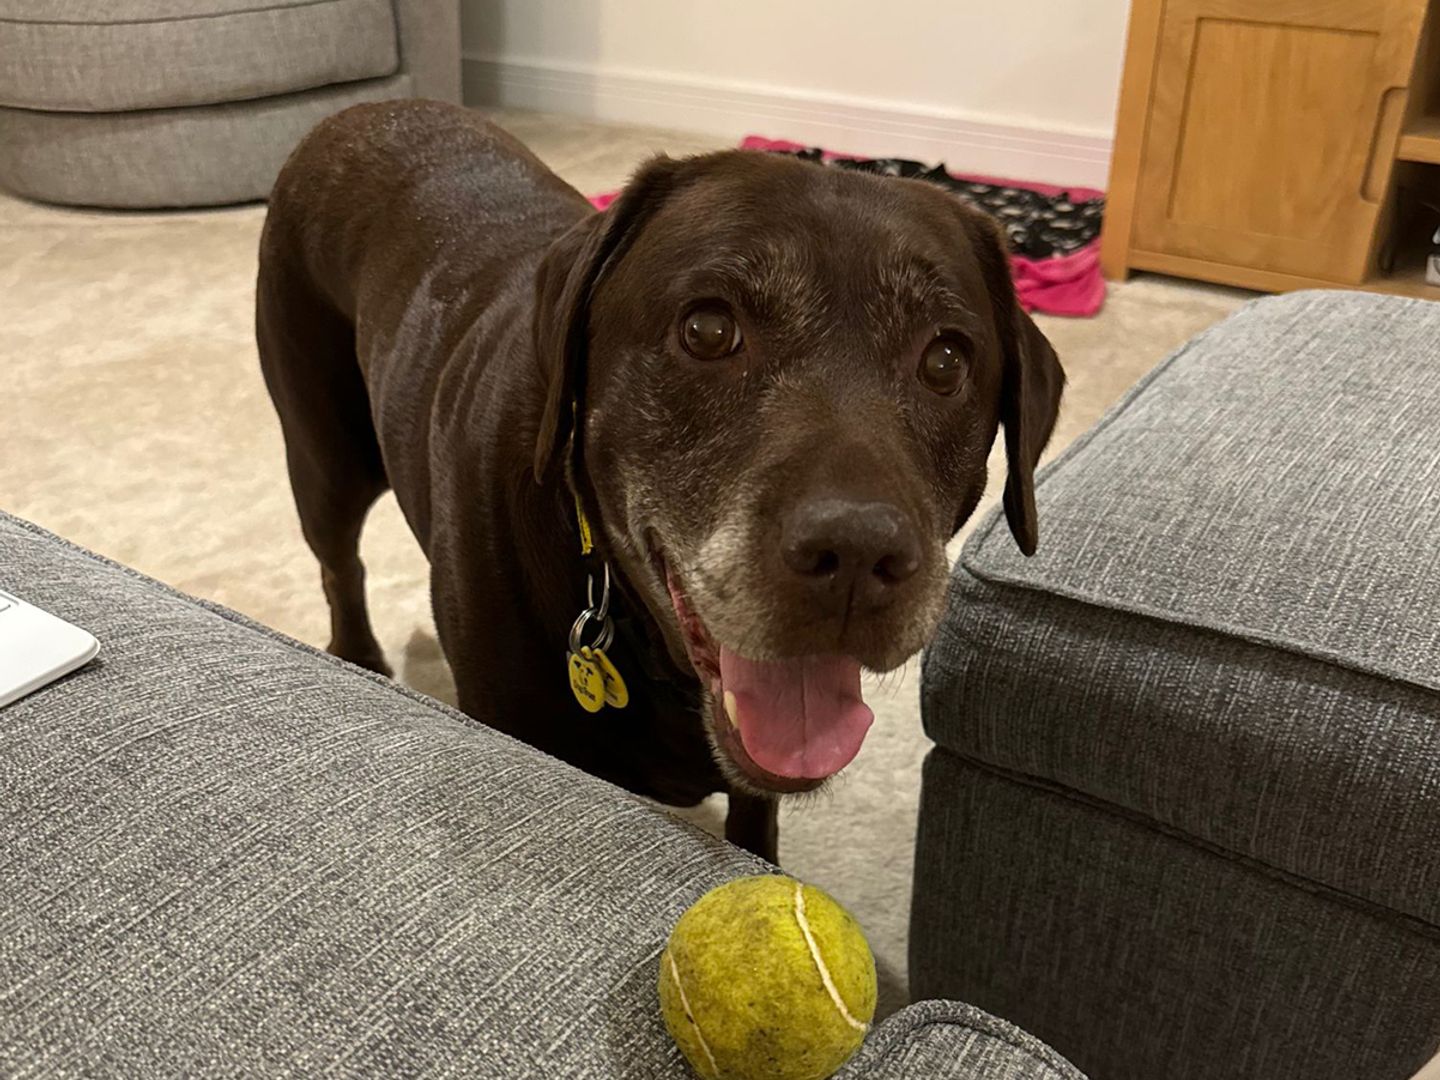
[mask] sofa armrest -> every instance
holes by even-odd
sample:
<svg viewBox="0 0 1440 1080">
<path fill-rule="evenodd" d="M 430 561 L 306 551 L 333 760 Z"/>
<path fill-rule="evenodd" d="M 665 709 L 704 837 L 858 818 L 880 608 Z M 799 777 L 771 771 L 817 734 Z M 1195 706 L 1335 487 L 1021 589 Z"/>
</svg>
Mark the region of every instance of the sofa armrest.
<svg viewBox="0 0 1440 1080">
<path fill-rule="evenodd" d="M 103 644 L 100 659 L 0 713 L 0 1074 L 190 1075 L 207 1073 L 405 1075 L 683 1076 L 683 1065 L 659 1018 L 655 988 L 658 954 L 678 916 L 709 887 L 765 864 L 623 792 L 412 692 L 82 551 L 26 523 L 0 515 L 0 586 L 93 631 Z"/>
</svg>

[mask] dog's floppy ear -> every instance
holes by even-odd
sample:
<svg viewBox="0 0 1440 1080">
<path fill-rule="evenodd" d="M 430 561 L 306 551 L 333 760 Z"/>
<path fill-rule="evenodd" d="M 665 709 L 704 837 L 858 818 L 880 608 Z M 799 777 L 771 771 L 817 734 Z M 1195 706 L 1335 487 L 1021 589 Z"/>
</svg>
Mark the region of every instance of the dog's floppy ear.
<svg viewBox="0 0 1440 1080">
<path fill-rule="evenodd" d="M 589 215 L 555 240 L 543 258 L 537 274 L 533 334 L 535 351 L 546 390 L 534 457 L 534 471 L 537 482 L 542 482 L 551 463 L 563 454 L 583 391 L 591 300 L 607 269 L 617 261 L 643 224 L 675 186 L 682 162 L 661 156 L 641 167 L 616 200 L 605 211 Z"/>
<path fill-rule="evenodd" d="M 974 252 L 981 265 L 990 294 L 1003 360 L 1000 418 L 1003 425 L 1007 457 L 1007 477 L 1003 500 L 1006 517 L 1016 543 L 1025 555 L 1034 555 L 1038 542 L 1038 527 L 1034 493 L 1034 470 L 1053 430 L 1066 377 L 1052 346 L 1017 301 L 1003 234 L 997 226 L 980 212 L 965 208 L 963 214 Z"/>
</svg>

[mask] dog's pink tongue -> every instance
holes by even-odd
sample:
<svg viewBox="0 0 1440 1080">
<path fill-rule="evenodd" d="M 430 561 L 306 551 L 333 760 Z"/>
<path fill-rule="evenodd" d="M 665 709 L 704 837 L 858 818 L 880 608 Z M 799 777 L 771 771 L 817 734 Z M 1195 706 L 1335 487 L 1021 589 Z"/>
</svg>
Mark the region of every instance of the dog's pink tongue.
<svg viewBox="0 0 1440 1080">
<path fill-rule="evenodd" d="M 861 698 L 859 662 L 844 656 L 814 656 L 774 662 L 754 661 L 738 656 L 722 645 L 719 651 L 722 693 L 733 694 L 740 739 L 751 760 L 770 773 L 787 778 L 821 779 L 839 772 L 857 755 L 873 719 L 873 713 Z"/>
</svg>

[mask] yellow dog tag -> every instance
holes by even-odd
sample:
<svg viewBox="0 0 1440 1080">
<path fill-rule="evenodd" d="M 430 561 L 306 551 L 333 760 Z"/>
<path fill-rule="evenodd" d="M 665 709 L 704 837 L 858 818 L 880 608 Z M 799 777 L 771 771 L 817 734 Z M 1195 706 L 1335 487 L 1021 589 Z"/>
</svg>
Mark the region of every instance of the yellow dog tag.
<svg viewBox="0 0 1440 1080">
<path fill-rule="evenodd" d="M 593 658 L 598 667 L 603 680 L 603 691 L 605 703 L 617 709 L 624 709 L 628 703 L 628 688 L 618 670 L 602 649 L 593 649 Z"/>
<path fill-rule="evenodd" d="M 580 705 L 589 712 L 594 713 L 604 708 L 606 699 L 605 688 L 605 679 L 598 664 L 592 657 L 591 651 L 587 646 L 580 656 L 572 652 L 567 654 L 570 687 L 575 698 Z"/>
</svg>

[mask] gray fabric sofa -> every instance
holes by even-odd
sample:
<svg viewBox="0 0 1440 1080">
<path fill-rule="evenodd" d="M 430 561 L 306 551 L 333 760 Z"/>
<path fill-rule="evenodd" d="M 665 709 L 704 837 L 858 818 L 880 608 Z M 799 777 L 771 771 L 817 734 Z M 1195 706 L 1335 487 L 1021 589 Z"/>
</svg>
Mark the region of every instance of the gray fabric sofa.
<svg viewBox="0 0 1440 1080">
<path fill-rule="evenodd" d="M 286 156 L 306 131 L 328 114 L 360 102 L 411 96 L 460 101 L 458 0 L 89 0 L 0 0 L 0 186 L 41 201 L 124 208 L 212 205 L 264 198 Z"/>
<path fill-rule="evenodd" d="M 1316 291 L 1259 301 L 1182 348 L 1044 473 L 1037 488 L 1043 544 L 1032 561 L 1016 555 L 998 518 L 981 525 L 962 552 L 941 637 L 925 660 L 924 725 L 937 744 L 925 766 L 912 921 L 911 991 L 918 996 L 957 996 L 1010 1018 L 1104 1080 L 1407 1080 L 1440 1045 L 1440 303 Z"/>
<path fill-rule="evenodd" d="M 765 864 L 633 797 L 416 694 L 69 545 L 38 528 L 0 513 L 0 586 L 92 630 L 103 644 L 96 662 L 0 711 L 0 1075 L 35 1077 L 253 1076 L 670 1078 L 688 1074 L 658 1015 L 657 960 L 672 923 L 708 888 Z M 1013 1026 L 963 1004 L 926 1001 L 883 1021 L 839 1076 L 847 1080 L 1084 1080 L 1063 1058 Z"/>
</svg>

